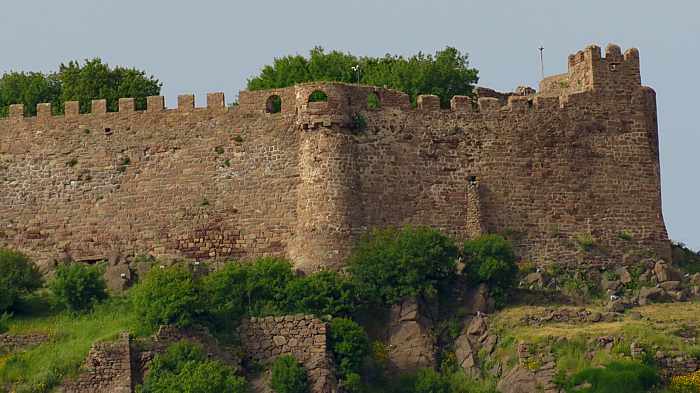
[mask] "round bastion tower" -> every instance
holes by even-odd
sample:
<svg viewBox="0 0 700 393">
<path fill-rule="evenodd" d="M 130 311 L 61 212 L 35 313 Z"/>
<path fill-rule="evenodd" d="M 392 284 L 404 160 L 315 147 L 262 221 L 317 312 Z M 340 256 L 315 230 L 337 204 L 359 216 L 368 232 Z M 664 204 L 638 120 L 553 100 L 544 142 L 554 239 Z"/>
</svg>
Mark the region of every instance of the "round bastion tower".
<svg viewBox="0 0 700 393">
<path fill-rule="evenodd" d="M 328 269 L 336 270 L 340 268 L 349 253 L 362 221 L 361 206 L 357 193 L 359 186 L 356 163 L 356 148 L 350 127 L 351 117 L 349 109 L 350 97 L 346 92 L 348 86 L 340 84 L 320 84 L 316 83 L 296 86 L 297 123 L 299 135 L 299 183 L 297 207 L 297 225 L 294 243 L 288 252 L 296 267 L 306 272 Z"/>
</svg>

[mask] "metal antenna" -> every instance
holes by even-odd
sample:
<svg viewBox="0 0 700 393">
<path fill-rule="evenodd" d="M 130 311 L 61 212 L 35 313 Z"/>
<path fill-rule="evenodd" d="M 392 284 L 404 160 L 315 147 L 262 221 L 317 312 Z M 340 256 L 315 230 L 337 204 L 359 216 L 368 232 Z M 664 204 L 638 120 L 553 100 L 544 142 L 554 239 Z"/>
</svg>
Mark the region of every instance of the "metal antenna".
<svg viewBox="0 0 700 393">
<path fill-rule="evenodd" d="M 543 52 L 544 48 L 542 45 L 538 48 L 540 52 L 541 68 L 541 79 L 544 79 L 544 71 L 543 56 Z"/>
</svg>

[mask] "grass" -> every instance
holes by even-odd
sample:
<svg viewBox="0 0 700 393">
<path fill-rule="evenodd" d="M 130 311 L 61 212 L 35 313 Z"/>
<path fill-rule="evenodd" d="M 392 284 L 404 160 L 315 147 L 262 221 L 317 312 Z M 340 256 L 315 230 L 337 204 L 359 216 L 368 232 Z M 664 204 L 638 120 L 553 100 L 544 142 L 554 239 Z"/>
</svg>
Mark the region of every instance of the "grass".
<svg viewBox="0 0 700 393">
<path fill-rule="evenodd" d="M 55 387 L 61 384 L 65 378 L 77 375 L 92 345 L 96 342 L 115 339 L 121 332 L 128 331 L 136 335 L 149 333 L 137 330 L 137 319 L 128 301 L 122 298 L 116 298 L 98 306 L 90 313 L 77 315 L 66 311 L 55 312 L 47 311 L 37 317 L 18 316 L 9 321 L 9 334 L 45 333 L 51 337 L 49 341 L 35 347 L 0 357 L 0 391 L 3 386 L 13 386 L 16 392 L 30 392 L 37 393 L 50 392 Z"/>
</svg>

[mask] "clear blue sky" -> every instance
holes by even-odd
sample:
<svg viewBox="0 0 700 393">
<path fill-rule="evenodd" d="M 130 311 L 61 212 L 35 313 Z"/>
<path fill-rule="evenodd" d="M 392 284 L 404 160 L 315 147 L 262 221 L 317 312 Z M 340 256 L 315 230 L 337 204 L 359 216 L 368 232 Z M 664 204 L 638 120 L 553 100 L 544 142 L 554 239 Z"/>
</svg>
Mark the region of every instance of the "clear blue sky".
<svg viewBox="0 0 700 393">
<path fill-rule="evenodd" d="M 225 91 L 230 102 L 253 73 L 276 56 L 305 52 L 315 45 L 347 51 L 360 55 L 409 54 L 419 51 L 432 52 L 449 44 L 470 53 L 473 65 L 480 69 L 481 85 L 507 91 L 521 84 L 537 86 L 539 70 L 537 46 L 545 46 L 545 73 L 550 74 L 565 72 L 567 55 L 593 42 L 603 47 L 609 42 L 640 49 L 643 83 L 656 89 L 659 114 L 664 215 L 671 237 L 700 250 L 700 126 L 700 79 L 700 3 L 693 0 L 583 0 L 472 1 L 462 0 L 345 0 L 259 1 L 181 0 L 33 0 L 4 2 L 0 10 L 0 70 L 54 70 L 60 62 L 99 56 L 111 64 L 136 66 L 154 74 L 165 83 L 163 92 L 171 106 L 179 93 L 196 93 L 200 104 L 208 91 Z"/>
</svg>

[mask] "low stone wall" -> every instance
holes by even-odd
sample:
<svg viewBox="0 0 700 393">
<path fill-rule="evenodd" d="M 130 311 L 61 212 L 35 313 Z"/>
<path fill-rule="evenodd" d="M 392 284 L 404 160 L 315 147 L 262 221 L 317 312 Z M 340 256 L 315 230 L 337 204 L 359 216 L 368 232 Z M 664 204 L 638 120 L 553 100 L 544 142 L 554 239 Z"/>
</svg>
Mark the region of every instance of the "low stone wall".
<svg viewBox="0 0 700 393">
<path fill-rule="evenodd" d="M 0 334 L 0 352 L 11 352 L 23 348 L 38 345 L 49 340 L 49 336 L 47 334 L 37 333 L 32 333 L 34 334 L 19 335 Z"/>
<path fill-rule="evenodd" d="M 242 322 L 239 331 L 242 344 L 248 359 L 264 365 L 269 365 L 278 357 L 284 355 L 292 355 L 307 369 L 311 387 L 311 393 L 334 393 L 337 389 L 337 383 L 334 375 L 332 358 L 327 349 L 327 325 L 322 321 L 311 316 L 296 315 L 292 316 L 257 318 L 251 318 Z"/>
<path fill-rule="evenodd" d="M 116 342 L 103 342 L 94 344 L 89 353 L 85 363 L 86 372 L 82 373 L 76 380 L 67 382 L 63 389 L 63 393 L 131 393 L 133 389 L 133 380 L 131 340 L 128 333 L 123 333 Z"/>
</svg>

